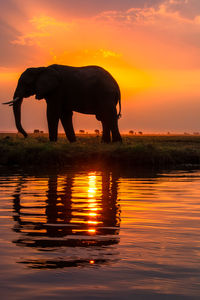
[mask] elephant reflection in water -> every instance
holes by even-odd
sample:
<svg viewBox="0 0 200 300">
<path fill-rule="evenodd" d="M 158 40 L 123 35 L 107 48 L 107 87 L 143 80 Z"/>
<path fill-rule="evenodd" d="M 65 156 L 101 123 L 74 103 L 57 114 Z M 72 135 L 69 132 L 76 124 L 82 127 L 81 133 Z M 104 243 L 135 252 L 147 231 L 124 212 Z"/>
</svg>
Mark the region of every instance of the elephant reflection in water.
<svg viewBox="0 0 200 300">
<path fill-rule="evenodd" d="M 45 212 L 35 213 L 33 211 L 39 211 L 44 206 L 39 205 L 34 200 L 35 205 L 32 205 L 27 208 L 20 203 L 24 188 L 27 184 L 26 178 L 21 178 L 13 196 L 14 200 L 14 219 L 16 223 L 13 229 L 22 235 L 18 239 L 14 241 L 17 245 L 27 247 L 32 247 L 39 250 L 48 250 L 58 252 L 60 247 L 66 247 L 69 257 L 65 260 L 55 259 L 48 260 L 44 258 L 36 260 L 25 260 L 24 263 L 34 268 L 57 268 L 84 265 L 90 264 L 90 259 L 86 258 L 80 259 L 81 253 L 85 256 L 81 251 L 84 249 L 93 247 L 91 251 L 96 251 L 95 257 L 95 263 L 100 264 L 109 262 L 112 258 L 113 250 L 111 246 L 119 242 L 120 208 L 117 203 L 118 185 L 118 178 L 107 173 L 102 175 L 102 179 L 101 188 L 102 186 L 101 196 L 98 200 L 98 210 L 94 218 L 88 210 L 87 204 L 90 199 L 84 197 L 84 199 L 73 198 L 73 188 L 75 184 L 73 176 L 67 175 L 62 185 L 62 189 L 59 188 L 59 177 L 55 175 L 48 178 L 48 188 L 46 195 Z M 80 249 L 80 253 L 78 253 L 79 259 L 74 259 L 70 249 Z M 108 246 L 106 248 L 101 246 Z M 70 258 L 71 254 L 73 258 Z"/>
</svg>

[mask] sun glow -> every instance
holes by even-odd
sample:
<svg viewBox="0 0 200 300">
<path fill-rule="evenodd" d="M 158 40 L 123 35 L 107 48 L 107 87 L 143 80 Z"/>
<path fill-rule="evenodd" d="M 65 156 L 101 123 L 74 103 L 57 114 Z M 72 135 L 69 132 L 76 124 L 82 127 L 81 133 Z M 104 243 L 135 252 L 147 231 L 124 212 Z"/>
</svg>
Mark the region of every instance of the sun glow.
<svg viewBox="0 0 200 300">
<path fill-rule="evenodd" d="M 13 45 L 24 46 L 37 46 L 37 53 L 44 61 L 47 66 L 53 63 L 78 66 L 89 65 L 100 65 L 109 71 L 117 80 L 125 96 L 133 94 L 138 91 L 147 89 L 151 83 L 150 75 L 145 71 L 135 67 L 125 56 L 122 50 L 114 49 L 116 48 L 109 44 L 102 28 L 102 21 L 92 20 L 84 20 L 78 19 L 72 20 L 68 19 L 62 20 L 52 12 L 47 14 L 36 15 L 30 18 L 26 27 L 20 27 L 20 33 L 17 38 L 11 41 Z M 108 28 L 111 30 L 110 25 L 107 24 Z M 83 38 L 75 39 L 76 36 Z M 99 47 L 100 44 L 104 47 Z"/>
<path fill-rule="evenodd" d="M 1 84 L 2 82 L 6 83 L 5 82 L 11 83 L 9 82 L 15 82 L 17 81 L 19 76 L 19 72 L 14 71 L 16 70 L 12 70 L 1 68 L 0 69 L 0 80 Z"/>
<path fill-rule="evenodd" d="M 84 8 L 68 1 L 60 1 L 58 5 L 54 5 L 52 1 L 29 1 L 13 0 L 13 5 L 10 9 L 2 7 L 2 32 L 2 45 L 1 49 L 2 61 L 2 66 L 0 70 L 0 87 L 2 91 L 2 100 L 12 97 L 18 77 L 27 67 L 47 66 L 54 63 L 75 66 L 98 65 L 109 71 L 117 81 L 120 87 L 122 95 L 122 117 L 119 123 L 121 131 L 136 129 L 144 131 L 154 131 L 180 129 L 180 120 L 182 120 L 181 128 L 185 131 L 189 130 L 188 125 L 198 131 L 198 101 L 200 96 L 199 85 L 200 62 L 199 57 L 199 11 L 192 8 L 194 15 L 189 17 L 190 12 L 183 14 L 182 5 L 175 5 L 176 2 L 187 3 L 187 6 L 196 6 L 190 1 L 174 1 L 166 0 L 156 4 L 151 3 L 148 7 L 132 4 L 128 7 L 115 8 L 107 10 L 102 0 L 101 10 L 95 9 L 96 5 L 84 4 Z M 33 101 L 27 101 L 24 107 L 27 126 L 27 130 L 33 130 L 36 126 L 32 116 L 32 110 L 38 110 L 38 126 L 42 127 L 41 130 L 47 131 L 47 126 L 44 120 L 44 113 L 39 114 L 42 106 Z M 2 113 L 0 119 L 2 129 L 16 130 L 14 122 L 10 122 L 7 107 L 2 107 Z M 88 116 L 80 116 L 79 130 L 83 125 L 86 130 L 94 130 L 97 121 L 88 121 Z M 179 107 L 175 113 L 171 114 L 172 109 L 171 102 L 174 103 L 173 112 Z M 73 12 L 65 8 L 73 6 Z M 165 114 L 164 118 L 158 117 Z"/>
</svg>

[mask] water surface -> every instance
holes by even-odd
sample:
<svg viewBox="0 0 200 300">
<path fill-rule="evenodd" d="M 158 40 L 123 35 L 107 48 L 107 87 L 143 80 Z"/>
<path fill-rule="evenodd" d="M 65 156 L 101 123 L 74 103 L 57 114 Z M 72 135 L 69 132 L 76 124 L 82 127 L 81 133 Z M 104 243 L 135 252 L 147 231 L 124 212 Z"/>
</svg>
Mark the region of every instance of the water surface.
<svg viewBox="0 0 200 300">
<path fill-rule="evenodd" d="M 199 299 L 200 291 L 200 171 L 184 172 L 180 171 L 163 174 L 137 175 L 105 171 L 89 171 L 79 172 L 67 171 L 63 174 L 37 175 L 24 174 L 19 172 L 0 176 L 0 238 L 1 242 L 0 255 L 0 287 L 1 299 L 135 299 Z"/>
</svg>

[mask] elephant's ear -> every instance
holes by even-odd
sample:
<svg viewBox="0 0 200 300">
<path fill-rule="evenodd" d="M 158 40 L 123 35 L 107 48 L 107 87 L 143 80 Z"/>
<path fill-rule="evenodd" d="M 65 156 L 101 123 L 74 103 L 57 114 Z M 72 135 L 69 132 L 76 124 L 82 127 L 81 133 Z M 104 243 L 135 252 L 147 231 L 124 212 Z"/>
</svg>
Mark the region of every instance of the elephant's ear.
<svg viewBox="0 0 200 300">
<path fill-rule="evenodd" d="M 57 71 L 51 67 L 47 67 L 44 72 L 41 73 L 36 82 L 36 94 L 35 98 L 39 100 L 44 98 L 48 95 L 52 93 L 59 85 L 60 83 L 60 79 L 58 71 Z"/>
</svg>

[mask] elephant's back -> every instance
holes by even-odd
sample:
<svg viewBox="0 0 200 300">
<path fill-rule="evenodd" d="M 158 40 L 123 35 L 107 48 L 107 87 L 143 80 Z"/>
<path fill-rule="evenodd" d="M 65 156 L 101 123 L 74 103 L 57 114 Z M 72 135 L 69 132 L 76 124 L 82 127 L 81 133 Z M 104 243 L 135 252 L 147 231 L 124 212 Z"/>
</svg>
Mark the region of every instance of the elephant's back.
<svg viewBox="0 0 200 300">
<path fill-rule="evenodd" d="M 117 82 L 114 78 L 108 71 L 101 67 L 93 65 L 89 66 L 81 67 L 79 69 L 78 75 L 80 78 L 81 82 L 83 82 L 88 88 L 92 87 L 97 90 L 101 93 L 102 92 L 103 94 L 108 93 L 113 93 L 117 94 L 117 98 L 119 99 L 120 95 L 120 91 L 119 86 Z"/>
<path fill-rule="evenodd" d="M 119 90 L 119 88 L 118 84 L 114 78 L 108 71 L 101 67 L 100 66 L 92 65 L 80 67 L 76 67 L 61 65 L 55 65 L 57 64 L 50 66 L 56 69 L 61 75 L 62 77 L 67 79 L 73 83 L 74 83 L 78 86 L 79 86 L 83 85 L 87 87 L 97 86 L 103 88 L 103 90 Z"/>
<path fill-rule="evenodd" d="M 98 106 L 98 103 L 102 103 L 102 99 L 106 107 L 107 101 L 116 105 L 120 98 L 120 90 L 118 84 L 111 74 L 106 70 L 102 67 L 93 65 L 80 67 L 75 67 L 60 65 L 53 65 L 52 67 L 56 69 L 60 73 L 63 83 L 65 94 L 67 98 L 73 99 L 73 106 L 75 111 L 76 106 L 78 107 L 82 106 L 86 107 L 86 106 L 91 107 L 92 112 L 96 109 L 92 106 Z M 89 111 L 88 107 L 85 111 Z"/>
<path fill-rule="evenodd" d="M 110 83 L 116 84 L 118 85 L 116 81 L 112 75 L 106 70 L 103 68 L 99 66 L 93 65 L 89 65 L 91 66 L 86 66 L 78 68 L 80 76 L 83 78 L 81 79 L 89 80 L 93 78 L 100 82 L 106 83 L 112 84 Z"/>
</svg>

